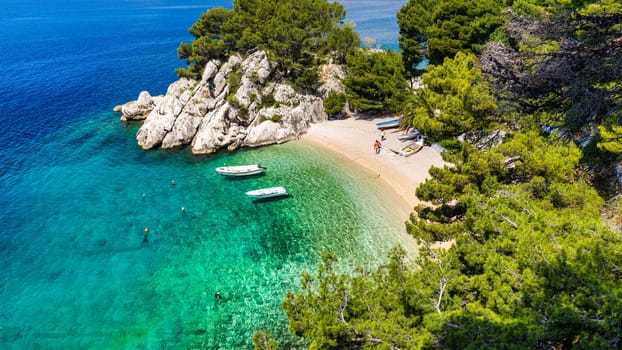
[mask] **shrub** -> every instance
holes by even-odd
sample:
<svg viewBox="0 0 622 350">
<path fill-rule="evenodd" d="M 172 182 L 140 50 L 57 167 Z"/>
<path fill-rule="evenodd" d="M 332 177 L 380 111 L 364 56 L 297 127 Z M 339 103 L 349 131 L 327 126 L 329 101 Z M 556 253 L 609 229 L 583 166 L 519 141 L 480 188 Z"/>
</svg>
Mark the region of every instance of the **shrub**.
<svg viewBox="0 0 622 350">
<path fill-rule="evenodd" d="M 262 98 L 261 108 L 265 108 L 275 106 L 273 107 L 277 107 L 280 106 L 280 102 L 276 101 L 276 100 L 273 94 L 266 94 L 268 95 L 264 95 Z"/>
<path fill-rule="evenodd" d="M 237 71 L 232 71 L 229 75 L 227 80 L 229 87 L 229 94 L 227 97 L 227 101 L 229 102 L 233 101 L 231 96 L 235 94 L 240 87 L 241 86 L 242 72 L 239 70 L 235 70 Z"/>
<path fill-rule="evenodd" d="M 283 118 L 283 116 L 278 114 L 274 114 L 274 115 L 268 117 L 266 116 L 262 116 L 260 120 L 260 122 L 263 122 L 269 120 L 274 122 L 278 122 L 282 120 Z"/>
<path fill-rule="evenodd" d="M 330 116 L 340 113 L 343 109 L 345 105 L 346 101 L 346 95 L 342 93 L 338 93 L 331 91 L 328 96 L 324 99 L 323 103 L 324 111 Z"/>
</svg>

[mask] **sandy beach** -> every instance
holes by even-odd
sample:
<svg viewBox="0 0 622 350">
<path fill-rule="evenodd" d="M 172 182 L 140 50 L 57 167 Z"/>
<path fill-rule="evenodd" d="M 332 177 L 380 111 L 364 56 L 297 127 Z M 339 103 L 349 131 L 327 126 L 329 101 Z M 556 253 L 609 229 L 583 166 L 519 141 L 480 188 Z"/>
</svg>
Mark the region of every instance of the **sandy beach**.
<svg viewBox="0 0 622 350">
<path fill-rule="evenodd" d="M 316 144 L 337 153 L 367 169 L 380 181 L 384 181 L 394 194 L 396 201 L 401 201 L 410 211 L 418 202 L 415 193 L 415 188 L 429 177 L 428 171 L 431 166 L 443 166 L 444 162 L 439 152 L 427 146 L 415 154 L 408 157 L 404 157 L 394 153 L 390 150 L 400 151 L 404 144 L 396 138 L 400 132 L 396 129 L 389 129 L 385 131 L 386 140 L 382 142 L 382 148 L 380 154 L 376 154 L 373 149 L 374 140 L 380 140 L 381 132 L 376 126 L 377 122 L 388 120 L 393 118 L 359 119 L 353 117 L 346 119 L 329 121 L 313 125 L 302 139 Z"/>
</svg>

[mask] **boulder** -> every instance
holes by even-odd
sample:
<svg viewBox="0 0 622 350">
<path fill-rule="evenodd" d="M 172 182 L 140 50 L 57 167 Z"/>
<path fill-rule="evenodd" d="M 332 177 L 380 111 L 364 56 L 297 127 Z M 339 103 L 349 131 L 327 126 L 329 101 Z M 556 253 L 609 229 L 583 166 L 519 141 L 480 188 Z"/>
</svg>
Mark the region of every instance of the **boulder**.
<svg viewBox="0 0 622 350">
<path fill-rule="evenodd" d="M 242 145 L 248 147 L 256 147 L 266 145 L 273 143 L 281 143 L 295 139 L 297 139 L 308 130 L 312 122 L 321 122 L 327 120 L 327 116 L 323 109 L 323 105 L 322 100 L 316 97 L 308 96 L 300 98 L 299 104 L 293 107 L 284 105 L 263 109 L 258 113 L 258 117 L 255 121 L 253 127 L 249 128 L 248 135 L 245 139 Z"/>
<path fill-rule="evenodd" d="M 121 120 L 125 121 L 130 120 L 144 120 L 154 107 L 155 105 L 155 101 L 147 91 L 142 91 L 139 95 L 137 100 L 128 102 L 124 104 L 119 108 L 122 113 Z"/>
<path fill-rule="evenodd" d="M 260 95 L 260 90 L 270 75 L 271 71 L 270 64 L 264 51 L 257 51 L 251 55 L 241 63 L 242 75 L 239 88 L 235 93 L 236 101 L 242 106 L 248 108 L 251 104 L 257 100 Z"/>
<path fill-rule="evenodd" d="M 243 143 L 244 146 L 251 147 L 257 147 L 277 143 L 281 143 L 298 138 L 300 134 L 290 126 L 268 120 L 267 120 L 252 128 Z"/>
<path fill-rule="evenodd" d="M 275 84 L 273 95 L 275 100 L 276 101 L 283 104 L 291 105 L 290 106 L 299 104 L 300 102 L 298 98 L 299 96 L 294 90 L 291 86 L 283 84 Z"/>
<path fill-rule="evenodd" d="M 176 118 L 171 130 L 167 132 L 162 142 L 162 149 L 168 149 L 173 148 L 191 143 L 203 118 L 193 114 L 183 112 Z"/>
<path fill-rule="evenodd" d="M 232 108 L 227 102 L 217 109 L 207 113 L 203 119 L 195 136 L 192 142 L 192 152 L 195 154 L 206 154 L 213 153 L 222 147 L 228 145 L 227 141 L 229 140 L 228 134 L 230 127 L 229 114 L 232 113 Z"/>
<path fill-rule="evenodd" d="M 156 108 L 151 111 L 145 120 L 144 124 L 140 128 L 137 133 L 137 139 L 139 146 L 146 150 L 150 149 L 160 144 L 164 138 L 167 132 L 171 130 L 174 124 L 176 117 L 174 113 L 176 98 L 170 95 L 166 95 L 161 103 Z"/>
<path fill-rule="evenodd" d="M 211 82 L 213 86 L 213 95 L 220 95 L 223 91 L 228 85 L 228 78 L 229 74 L 239 67 L 242 61 L 241 57 L 237 55 L 232 55 L 229 59 L 220 69 Z M 210 84 L 210 81 L 206 82 Z"/>
<path fill-rule="evenodd" d="M 272 68 L 265 51 L 257 51 L 252 54 L 242 63 L 243 71 L 244 72 L 243 76 L 251 79 L 254 83 L 262 85 L 265 83 L 270 76 L 272 72 Z"/>
</svg>

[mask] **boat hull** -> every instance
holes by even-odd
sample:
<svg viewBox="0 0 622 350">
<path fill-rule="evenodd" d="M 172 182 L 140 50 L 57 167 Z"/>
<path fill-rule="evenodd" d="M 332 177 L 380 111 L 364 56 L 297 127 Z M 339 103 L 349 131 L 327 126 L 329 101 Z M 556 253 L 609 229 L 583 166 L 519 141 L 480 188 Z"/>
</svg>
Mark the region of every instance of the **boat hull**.
<svg viewBox="0 0 622 350">
<path fill-rule="evenodd" d="M 259 189 L 246 192 L 246 195 L 251 198 L 258 199 L 273 198 L 277 197 L 288 196 L 287 192 L 284 188 L 279 186 L 280 187 L 275 187 Z"/>
<path fill-rule="evenodd" d="M 244 176 L 254 175 L 261 174 L 265 169 L 259 165 L 243 165 L 239 166 L 225 166 L 216 168 L 215 171 L 219 174 L 223 176 L 237 176 L 235 177 Z"/>
<path fill-rule="evenodd" d="M 412 129 L 408 131 L 408 132 L 400 134 L 397 137 L 398 140 L 403 141 L 411 140 L 416 139 L 421 136 L 421 135 L 417 129 Z"/>
<path fill-rule="evenodd" d="M 397 119 L 393 119 L 386 121 L 376 123 L 376 127 L 381 130 L 399 127 L 399 118 L 395 118 Z"/>
<path fill-rule="evenodd" d="M 422 141 L 420 142 L 410 142 L 399 151 L 399 155 L 406 157 L 410 156 L 416 153 L 422 149 L 423 147 L 423 143 Z"/>
</svg>

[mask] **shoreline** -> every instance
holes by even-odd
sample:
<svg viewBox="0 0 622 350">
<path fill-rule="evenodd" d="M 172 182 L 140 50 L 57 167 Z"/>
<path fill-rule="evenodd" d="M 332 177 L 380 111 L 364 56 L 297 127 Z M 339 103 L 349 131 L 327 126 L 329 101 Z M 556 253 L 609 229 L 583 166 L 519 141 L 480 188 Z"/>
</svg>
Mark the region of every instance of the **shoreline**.
<svg viewBox="0 0 622 350">
<path fill-rule="evenodd" d="M 385 130 L 386 141 L 382 141 L 382 148 L 380 154 L 375 154 L 372 146 L 375 140 L 380 140 L 381 131 L 376 128 L 376 122 L 389 120 L 394 118 L 387 118 L 363 119 L 351 117 L 346 119 L 332 120 L 312 125 L 307 132 L 300 139 L 307 141 L 343 157 L 347 160 L 353 162 L 374 174 L 391 189 L 390 197 L 403 203 L 409 214 L 420 201 L 415 197 L 415 189 L 429 177 L 428 170 L 433 166 L 441 167 L 445 164 L 439 152 L 426 145 L 417 153 L 408 157 L 399 156 L 388 149 L 401 150 L 402 142 L 397 139 L 399 132 L 395 129 Z"/>
</svg>

